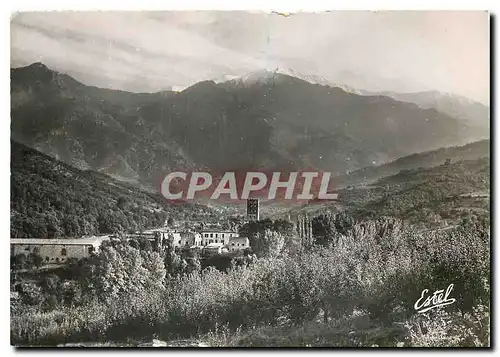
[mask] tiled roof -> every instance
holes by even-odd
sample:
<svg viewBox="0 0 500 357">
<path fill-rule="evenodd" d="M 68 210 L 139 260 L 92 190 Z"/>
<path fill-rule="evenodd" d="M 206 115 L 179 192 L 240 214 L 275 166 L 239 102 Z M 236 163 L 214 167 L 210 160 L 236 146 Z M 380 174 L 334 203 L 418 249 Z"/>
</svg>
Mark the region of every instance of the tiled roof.
<svg viewBox="0 0 500 357">
<path fill-rule="evenodd" d="M 231 230 L 215 229 L 204 229 L 199 232 L 204 233 L 229 233 L 236 234 L 239 232 L 229 231 Z"/>
<path fill-rule="evenodd" d="M 217 248 L 222 247 L 225 245 L 222 243 L 211 243 L 209 244 L 204 247 L 205 249 L 208 248 Z"/>
<path fill-rule="evenodd" d="M 98 244 L 105 240 L 109 239 L 106 235 L 101 237 L 94 237 L 71 239 L 55 239 L 33 238 L 11 238 L 10 243 L 20 245 L 89 245 Z"/>
<path fill-rule="evenodd" d="M 246 237 L 231 237 L 229 241 L 230 242 L 240 242 L 244 241 L 246 242 L 250 240 Z"/>
</svg>

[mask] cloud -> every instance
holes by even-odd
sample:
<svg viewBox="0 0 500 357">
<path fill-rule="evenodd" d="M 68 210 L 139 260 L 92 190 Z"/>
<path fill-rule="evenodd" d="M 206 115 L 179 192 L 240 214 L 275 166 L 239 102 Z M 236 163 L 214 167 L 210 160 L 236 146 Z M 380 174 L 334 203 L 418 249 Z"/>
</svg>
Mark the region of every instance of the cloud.
<svg viewBox="0 0 500 357">
<path fill-rule="evenodd" d="M 13 64 L 26 64 L 41 60 L 49 66 L 63 72 L 72 73 L 82 82 L 94 85 L 137 91 L 153 91 L 175 86 L 187 86 L 200 80 L 241 75 L 261 69 L 289 68 L 302 73 L 322 76 L 339 83 L 370 90 L 418 91 L 434 89 L 453 92 L 484 101 L 489 97 L 489 25 L 487 12 L 381 12 L 339 11 L 324 13 L 298 13 L 287 17 L 256 12 L 53 12 L 19 13 L 11 22 L 12 51 L 11 60 Z"/>
</svg>

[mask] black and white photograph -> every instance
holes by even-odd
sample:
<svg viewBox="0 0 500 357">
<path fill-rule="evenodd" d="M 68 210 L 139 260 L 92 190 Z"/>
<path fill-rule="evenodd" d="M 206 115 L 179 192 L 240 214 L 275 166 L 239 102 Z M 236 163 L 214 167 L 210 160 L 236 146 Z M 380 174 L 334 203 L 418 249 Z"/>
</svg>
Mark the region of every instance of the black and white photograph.
<svg viewBox="0 0 500 357">
<path fill-rule="evenodd" d="M 217 10 L 107 11 L 17 11 L 10 15 L 10 340 L 13 347 L 168 348 L 401 348 L 490 348 L 492 289 L 491 169 L 490 36 L 492 14 L 486 10 L 383 10 L 273 11 Z"/>
</svg>

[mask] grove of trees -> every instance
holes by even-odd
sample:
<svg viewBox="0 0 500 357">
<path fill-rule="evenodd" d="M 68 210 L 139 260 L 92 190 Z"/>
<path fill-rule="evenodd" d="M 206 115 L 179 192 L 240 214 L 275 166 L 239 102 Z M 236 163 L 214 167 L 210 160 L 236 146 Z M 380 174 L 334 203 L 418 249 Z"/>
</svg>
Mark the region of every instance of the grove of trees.
<svg viewBox="0 0 500 357">
<path fill-rule="evenodd" d="M 254 224 L 254 243 L 267 236 L 270 242 L 256 247 L 256 257 L 249 255 L 227 265 L 221 261 L 219 269 L 201 264 L 194 256 L 191 261 L 168 245 L 162 248 L 118 241 L 105 245 L 98 255 L 85 262 L 80 262 L 69 268 L 74 270 L 64 278 L 45 278 L 41 284 L 19 283 L 20 300 L 12 306 L 11 334 L 13 343 L 48 344 L 79 340 L 99 341 L 142 340 L 156 336 L 163 339 L 182 338 L 214 333 L 224 326 L 225 345 L 296 346 L 311 344 L 318 346 L 395 346 L 402 343 L 406 346 L 487 346 L 489 342 L 490 259 L 488 222 L 480 220 L 465 221 L 452 230 L 420 233 L 393 217 L 358 222 L 347 215 L 312 217 L 317 234 L 311 247 L 295 250 L 285 249 L 291 237 L 271 228 L 281 226 L 268 221 Z M 447 287 L 452 282 L 455 286 L 453 293 L 458 298 L 455 304 L 428 314 L 417 314 L 412 306 L 424 288 L 433 291 Z M 279 337 L 287 331 L 303 331 L 294 335 Z M 315 332 L 302 330 L 313 323 Z M 229 343 L 226 336 L 236 336 Z"/>
</svg>

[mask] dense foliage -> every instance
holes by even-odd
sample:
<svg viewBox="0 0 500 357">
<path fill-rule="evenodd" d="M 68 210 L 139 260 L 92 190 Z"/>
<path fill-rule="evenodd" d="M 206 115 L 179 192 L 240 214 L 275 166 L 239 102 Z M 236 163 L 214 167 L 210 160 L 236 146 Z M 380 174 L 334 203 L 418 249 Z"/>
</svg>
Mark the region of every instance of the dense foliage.
<svg viewBox="0 0 500 357">
<path fill-rule="evenodd" d="M 300 252 L 254 258 L 225 270 L 190 268 L 176 264 L 175 253 L 168 247 L 159 251 L 137 248 L 118 242 L 103 248 L 93 260 L 79 266 L 78 279 L 54 281 L 46 278 L 44 283 L 21 288 L 20 301 L 13 303 L 11 330 L 13 343 L 52 344 L 79 340 L 110 341 L 128 339 L 139 341 L 145 338 L 185 338 L 223 331 L 235 337 L 224 344 L 239 345 L 280 345 L 395 346 L 401 343 L 412 346 L 443 344 L 450 346 L 485 346 L 489 344 L 489 323 L 487 319 L 490 298 L 489 227 L 482 221 L 468 221 L 449 231 L 418 233 L 398 220 L 387 218 L 358 222 L 345 215 L 318 220 L 331 228 L 313 246 Z M 430 314 L 416 314 L 413 305 L 423 289 L 435 290 L 446 288 L 450 283 L 454 284 L 453 296 L 458 301 L 441 309 L 440 320 L 429 320 Z M 54 291 L 59 291 L 59 296 L 48 298 Z M 268 329 L 267 335 L 262 338 L 261 329 Z M 355 332 L 345 330 L 349 325 Z M 68 286 L 58 290 L 54 286 Z M 418 328 L 424 325 L 429 329 Z"/>
<path fill-rule="evenodd" d="M 37 238 L 70 237 L 141 230 L 147 228 L 162 226 L 167 218 L 185 218 L 210 215 L 210 210 L 204 206 L 187 204 L 183 205 L 174 205 L 166 203 L 158 196 L 118 182 L 106 176 L 95 172 L 79 170 L 15 142 L 11 142 L 11 237 L 33 237 Z"/>
<path fill-rule="evenodd" d="M 222 218 L 199 206 L 168 206 L 151 195 L 92 172 L 82 172 L 13 142 L 11 192 L 12 235 L 48 237 L 124 231 L 162 224 L 167 217 L 169 224 L 202 215 L 204 222 L 221 222 L 227 228 L 238 228 L 241 235 L 250 238 L 251 249 L 239 253 L 209 257 L 142 240 L 116 240 L 102 246 L 98 254 L 51 271 L 41 269 L 36 253 L 16 256 L 12 261 L 11 289 L 16 295 L 11 301 L 11 337 L 14 344 L 50 345 L 78 341 L 134 343 L 153 338 L 169 339 L 194 337 L 209 340 L 211 345 L 236 346 L 489 346 L 490 274 L 489 162 L 487 158 L 445 164 L 437 167 L 407 170 L 380 180 L 371 186 L 350 187 L 340 191 L 340 201 L 322 212 L 302 216 L 296 226 L 287 220 L 263 220 L 244 224 L 241 218 Z M 453 304 L 421 314 L 415 313 L 414 304 L 423 290 L 444 289 L 454 283 L 452 295 L 457 301 Z M 341 205 L 344 210 L 334 213 Z"/>
<path fill-rule="evenodd" d="M 293 251 L 297 249 L 298 239 L 294 225 L 289 221 L 281 219 L 274 220 L 268 219 L 264 219 L 259 221 L 251 221 L 246 223 L 240 227 L 239 232 L 241 236 L 248 237 L 252 251 L 260 257 L 265 256 L 278 255 L 283 251 Z"/>
<path fill-rule="evenodd" d="M 489 200 L 490 172 L 489 157 L 476 160 L 462 161 L 448 165 L 444 165 L 428 169 L 419 169 L 403 171 L 396 175 L 379 180 L 376 184 L 374 189 L 368 189 L 358 193 L 358 198 L 364 201 L 356 207 L 356 198 L 347 193 L 342 198 L 350 202 L 353 214 L 363 217 L 375 217 L 381 215 L 387 215 L 407 219 L 414 223 L 425 222 L 432 224 L 446 223 L 452 223 L 456 220 L 471 215 L 489 217 Z"/>
</svg>

